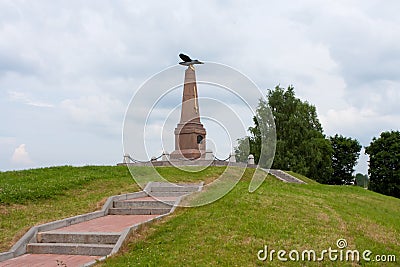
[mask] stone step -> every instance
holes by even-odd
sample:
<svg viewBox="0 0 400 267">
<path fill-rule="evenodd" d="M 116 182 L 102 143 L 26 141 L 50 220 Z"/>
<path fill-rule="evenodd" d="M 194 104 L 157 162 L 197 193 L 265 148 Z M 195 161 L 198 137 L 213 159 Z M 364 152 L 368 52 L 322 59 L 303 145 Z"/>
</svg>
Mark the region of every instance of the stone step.
<svg viewBox="0 0 400 267">
<path fill-rule="evenodd" d="M 167 208 L 144 208 L 140 207 L 138 208 L 110 208 L 109 210 L 109 214 L 112 215 L 159 215 L 168 213 L 171 209 L 171 207 Z"/>
<path fill-rule="evenodd" d="M 28 243 L 27 246 L 27 253 L 40 254 L 56 254 L 79 255 L 102 256 L 105 256 L 111 253 L 115 245 L 105 244 L 87 244 L 65 243 Z"/>
<path fill-rule="evenodd" d="M 150 195 L 153 197 L 178 197 L 189 194 L 190 193 L 192 192 L 150 192 Z"/>
<path fill-rule="evenodd" d="M 279 170 L 271 169 L 270 168 L 269 173 L 273 175 L 279 179 L 285 182 L 292 183 L 305 183 L 305 182 L 296 178 L 291 175 L 286 173 L 286 172 Z"/>
<path fill-rule="evenodd" d="M 121 234 L 115 233 L 107 233 L 79 232 L 41 232 L 37 234 L 37 243 L 75 243 L 98 244 L 115 244 L 118 240 Z"/>
<path fill-rule="evenodd" d="M 151 187 L 151 192 L 185 192 L 189 193 L 191 192 L 195 192 L 199 190 L 199 187 L 197 186 L 154 186 L 156 187 Z"/>
<path fill-rule="evenodd" d="M 164 202 L 153 200 L 139 200 L 137 201 L 116 201 L 113 203 L 113 207 L 116 208 L 170 208 L 174 205 L 175 201 L 168 201 Z"/>
</svg>

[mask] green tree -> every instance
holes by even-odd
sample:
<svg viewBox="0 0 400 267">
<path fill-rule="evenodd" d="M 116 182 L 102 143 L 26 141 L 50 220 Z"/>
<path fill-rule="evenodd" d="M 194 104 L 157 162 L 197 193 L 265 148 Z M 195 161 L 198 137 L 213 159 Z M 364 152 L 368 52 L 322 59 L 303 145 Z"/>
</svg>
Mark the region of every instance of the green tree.
<svg viewBox="0 0 400 267">
<path fill-rule="evenodd" d="M 400 198 L 400 131 L 391 131 L 389 132 L 382 132 L 379 138 L 373 138 L 369 146 L 365 148 L 365 152 L 369 155 L 369 176 L 370 178 L 369 189 L 376 192 Z"/>
<path fill-rule="evenodd" d="M 264 140 L 260 137 L 260 127 L 266 127 L 263 132 L 267 132 L 271 129 L 276 129 L 276 151 L 272 168 L 287 170 L 292 170 L 305 175 L 318 181 L 323 182 L 330 177 L 332 173 L 331 158 L 333 151 L 329 141 L 325 137 L 323 133 L 322 127 L 318 119 L 315 106 L 296 98 L 293 85 L 286 89 L 276 86 L 274 90 L 269 90 L 267 95 L 268 103 L 264 101 L 260 101 L 257 111 L 256 119 L 254 118 L 255 126 L 248 129 L 252 135 L 239 140 L 239 145 L 236 151 L 239 155 L 245 149 L 249 149 L 249 152 L 255 156 L 256 164 L 259 159 L 261 143 Z M 271 121 L 266 121 L 268 117 L 268 109 L 272 112 L 272 117 L 275 123 L 273 128 Z M 260 160 L 262 165 L 264 160 Z"/>
<path fill-rule="evenodd" d="M 342 184 L 351 184 L 354 182 L 354 178 L 353 174 L 354 172 L 354 168 L 357 163 L 361 149 L 361 145 L 359 143 L 356 139 L 348 138 L 337 134 L 330 138 L 331 143 L 333 150 L 332 159 L 332 163 L 333 173 L 330 180 L 326 183 L 339 185 Z"/>
<path fill-rule="evenodd" d="M 238 140 L 239 146 L 235 149 L 236 155 L 236 159 L 240 162 L 246 162 L 249 154 L 253 154 L 255 162 L 262 167 L 270 167 L 272 163 L 275 152 L 275 142 L 276 138 L 275 127 L 275 123 L 270 109 L 265 101 L 261 100 L 260 101 L 256 111 L 256 116 L 253 117 L 254 127 L 249 127 L 249 131 L 251 135 L 244 138 Z"/>
<path fill-rule="evenodd" d="M 368 188 L 368 186 L 369 180 L 368 175 L 364 175 L 360 173 L 357 173 L 355 177 L 355 179 L 356 185 L 364 188 Z"/>
<path fill-rule="evenodd" d="M 238 162 L 247 162 L 249 154 L 251 154 L 250 149 L 250 144 L 252 141 L 250 137 L 248 136 L 245 137 L 237 140 L 238 141 L 238 145 L 235 149 L 235 153 L 236 159 Z M 255 162 L 258 163 L 257 159 L 255 159 Z"/>
</svg>

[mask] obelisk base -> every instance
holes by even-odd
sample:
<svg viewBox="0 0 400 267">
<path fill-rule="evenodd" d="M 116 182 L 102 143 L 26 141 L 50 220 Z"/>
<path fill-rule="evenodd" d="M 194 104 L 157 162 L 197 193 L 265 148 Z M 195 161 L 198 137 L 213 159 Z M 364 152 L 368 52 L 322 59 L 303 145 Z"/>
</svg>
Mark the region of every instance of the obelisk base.
<svg viewBox="0 0 400 267">
<path fill-rule="evenodd" d="M 192 160 L 201 158 L 202 154 L 201 154 L 200 150 L 192 149 L 187 149 L 185 150 L 177 150 L 173 151 L 170 155 L 170 160 Z"/>
<path fill-rule="evenodd" d="M 194 159 L 205 158 L 206 142 L 206 131 L 201 123 L 193 122 L 189 122 L 184 124 L 179 123 L 175 129 L 175 150 L 170 155 L 170 160 L 185 159 Z"/>
</svg>

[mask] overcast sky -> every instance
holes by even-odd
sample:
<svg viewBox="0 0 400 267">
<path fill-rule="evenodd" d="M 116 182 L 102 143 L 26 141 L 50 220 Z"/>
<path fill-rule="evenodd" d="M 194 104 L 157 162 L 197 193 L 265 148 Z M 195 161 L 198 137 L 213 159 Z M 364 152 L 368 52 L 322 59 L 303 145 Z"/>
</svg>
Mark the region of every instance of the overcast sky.
<svg viewBox="0 0 400 267">
<path fill-rule="evenodd" d="M 225 64 L 248 76 L 265 93 L 278 84 L 284 87 L 293 84 L 297 96 L 315 105 L 326 135 L 340 134 L 358 139 L 363 146 L 368 146 L 372 138 L 387 130 L 400 130 L 400 15 L 400 2 L 396 0 L 324 1 L 177 1 L 39 1 L 0 0 L 0 170 L 6 170 L 59 165 L 115 164 L 121 161 L 123 153 L 122 128 L 125 112 L 134 93 L 149 77 L 179 62 L 178 53 L 184 52 L 198 59 Z M 362 154 L 356 171 L 367 173 L 367 158 Z M 160 151 L 149 151 L 154 157 Z M 198 77 L 203 66 L 198 66 Z"/>
</svg>

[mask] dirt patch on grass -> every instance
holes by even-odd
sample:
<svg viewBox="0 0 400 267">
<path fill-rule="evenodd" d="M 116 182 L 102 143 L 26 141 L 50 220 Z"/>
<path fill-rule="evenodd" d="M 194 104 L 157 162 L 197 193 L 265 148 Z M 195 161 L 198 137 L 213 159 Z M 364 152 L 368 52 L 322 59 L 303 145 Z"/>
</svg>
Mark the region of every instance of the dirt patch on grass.
<svg viewBox="0 0 400 267">
<path fill-rule="evenodd" d="M 330 217 L 325 213 L 321 212 L 317 215 L 318 220 L 325 222 L 329 222 L 330 221 Z"/>
<path fill-rule="evenodd" d="M 394 230 L 392 231 L 389 229 L 373 222 L 361 221 L 356 226 L 358 231 L 360 231 L 364 233 L 364 234 L 372 239 L 377 242 L 386 244 L 390 243 L 394 244 L 398 246 L 400 245 L 399 235 Z"/>
<path fill-rule="evenodd" d="M 20 230 L 14 235 L 12 239 L 5 240 L 4 243 L 0 243 L 0 254 L 1 252 L 5 252 L 8 251 L 21 237 L 32 227 L 26 227 Z"/>
<path fill-rule="evenodd" d="M 104 205 L 109 197 L 106 197 L 100 200 L 100 201 L 96 203 L 96 210 L 101 210 Z"/>
<path fill-rule="evenodd" d="M 0 206 L 0 215 L 6 215 L 10 214 L 11 211 L 20 210 L 26 210 L 27 208 L 27 206 L 19 204 L 3 205 L 5 204 L 1 205 Z"/>
</svg>

